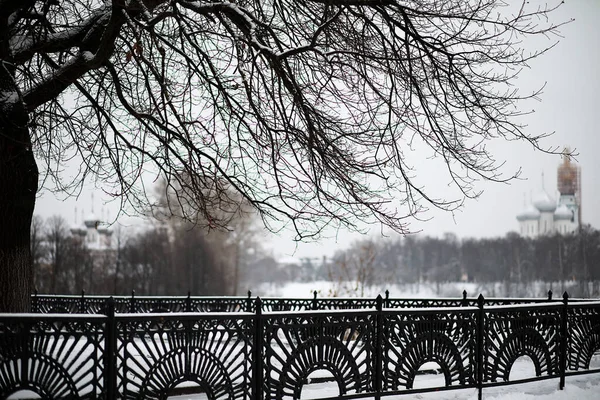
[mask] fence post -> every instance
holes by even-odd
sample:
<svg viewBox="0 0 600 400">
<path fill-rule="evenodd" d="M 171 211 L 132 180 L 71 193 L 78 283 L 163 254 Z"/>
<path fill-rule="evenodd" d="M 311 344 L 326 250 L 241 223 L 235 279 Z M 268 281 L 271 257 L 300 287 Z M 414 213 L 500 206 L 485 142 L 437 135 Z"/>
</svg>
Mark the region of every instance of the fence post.
<svg viewBox="0 0 600 400">
<path fill-rule="evenodd" d="M 248 294 L 246 302 L 246 312 L 252 312 L 252 304 L 251 297 L 252 293 L 249 289 L 247 294 Z"/>
<path fill-rule="evenodd" d="M 559 389 L 563 391 L 565 384 L 565 380 L 567 359 L 567 355 L 568 325 L 568 301 L 569 297 L 567 292 L 565 291 L 563 295 L 563 305 L 561 315 L 561 324 L 560 347 L 560 378 Z"/>
<path fill-rule="evenodd" d="M 262 305 L 262 300 L 257 296 L 255 303 L 255 318 L 254 322 L 253 349 L 253 370 L 252 377 L 253 383 L 252 387 L 253 394 L 252 398 L 255 400 L 260 400 L 264 397 L 262 391 L 263 385 L 263 375 L 262 356 L 263 350 Z"/>
<path fill-rule="evenodd" d="M 478 390 L 478 400 L 482 400 L 482 395 L 484 375 L 484 355 L 485 351 L 484 336 L 484 320 L 485 316 L 484 305 L 484 297 L 481 293 L 477 299 L 478 312 L 477 327 L 477 340 L 476 355 L 477 361 L 476 382 Z"/>
<path fill-rule="evenodd" d="M 130 304 L 130 310 L 128 310 L 132 313 L 134 313 L 136 312 L 135 307 L 135 290 L 132 290 L 132 294 Z"/>
<path fill-rule="evenodd" d="M 552 299 L 553 293 L 551 289 L 549 289 L 548 292 L 548 301 L 552 301 Z"/>
<path fill-rule="evenodd" d="M 104 379 L 106 394 L 106 399 L 116 399 L 116 377 L 117 373 L 116 364 L 116 331 L 115 308 L 115 302 L 112 296 L 107 301 L 107 315 L 108 319 L 106 324 L 105 341 L 104 370 L 105 374 Z"/>
<path fill-rule="evenodd" d="M 191 293 L 189 290 L 187 295 L 186 302 L 186 312 L 190 312 L 192 311 L 191 300 Z"/>
<path fill-rule="evenodd" d="M 33 303 L 32 308 L 32 312 L 37 313 L 39 312 L 38 296 L 38 292 L 37 288 L 35 288 L 34 293 Z"/>
<path fill-rule="evenodd" d="M 86 303 L 85 296 L 85 292 L 82 288 L 81 295 L 79 309 L 80 313 L 86 313 Z"/>
<path fill-rule="evenodd" d="M 383 361 L 383 300 L 381 295 L 379 294 L 376 300 L 376 333 L 375 366 L 375 399 L 377 400 L 381 399 L 383 376 L 383 367 L 382 369 Z"/>
<path fill-rule="evenodd" d="M 389 294 L 390 294 L 389 290 L 386 290 L 385 293 L 385 307 L 388 308 L 389 308 Z"/>
<path fill-rule="evenodd" d="M 317 300 L 317 294 L 318 294 L 316 290 L 313 293 L 312 308 L 313 310 L 317 310 L 318 309 Z"/>
<path fill-rule="evenodd" d="M 462 306 L 468 306 L 467 293 L 466 289 L 464 289 L 462 295 L 463 295 L 461 303 Z"/>
</svg>

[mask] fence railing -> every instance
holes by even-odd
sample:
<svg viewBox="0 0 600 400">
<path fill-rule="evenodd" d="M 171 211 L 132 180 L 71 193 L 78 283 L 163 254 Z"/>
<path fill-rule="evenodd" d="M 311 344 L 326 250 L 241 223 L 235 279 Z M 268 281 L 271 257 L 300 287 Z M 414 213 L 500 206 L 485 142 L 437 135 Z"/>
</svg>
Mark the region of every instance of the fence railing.
<svg viewBox="0 0 600 400">
<path fill-rule="evenodd" d="M 113 298 L 116 312 L 123 313 L 207 312 L 255 312 L 255 303 L 252 298 L 252 294 L 249 290 L 247 296 L 218 296 L 212 297 L 196 296 L 136 296 L 135 291 L 129 296 L 117 296 L 87 295 L 83 292 L 79 295 L 63 295 L 33 294 L 31 298 L 31 311 L 35 313 L 47 313 L 92 314 L 105 313 L 108 299 Z M 263 297 L 261 304 L 262 311 L 298 311 L 321 310 L 362 309 L 374 308 L 377 301 L 373 298 L 340 298 L 318 297 L 316 290 L 311 298 L 295 298 Z M 384 308 L 415 308 L 477 306 L 477 297 L 467 297 L 467 291 L 463 292 L 462 298 L 391 298 L 388 290 L 383 299 Z M 494 298 L 484 299 L 484 306 L 500 305 L 533 304 L 553 301 L 553 295 L 550 289 L 547 298 Z M 570 299 L 571 302 L 587 301 L 584 299 Z"/>
<path fill-rule="evenodd" d="M 464 302 L 457 306 L 399 307 L 382 297 L 362 302 L 374 306 L 352 309 L 326 309 L 347 304 L 323 298 L 318 309 L 313 303 L 298 311 L 284 309 L 273 311 L 277 299 L 243 299 L 248 311 L 143 313 L 137 308 L 132 312 L 118 313 L 118 299 L 104 299 L 103 314 L 0 314 L 0 399 L 23 390 L 33 391 L 43 398 L 164 399 L 175 393 L 204 392 L 209 399 L 298 399 L 315 371 L 327 371 L 335 383 L 333 390 L 324 392 L 325 396 L 348 399 L 466 388 L 478 388 L 480 395 L 485 387 L 557 377 L 561 389 L 569 375 L 600 372 L 600 368 L 590 368 L 591 359 L 600 349 L 600 301 L 573 302 L 565 295 L 562 301 L 518 302 L 508 305 L 493 305 L 499 300 L 478 298 L 474 306 Z M 414 383 L 421 367 L 436 362 L 445 382 L 435 387 L 416 389 Z M 513 380 L 510 373 L 515 360 L 527 355 L 535 366 L 535 377 Z M 181 297 L 168 304 L 187 304 L 195 298 Z"/>
</svg>

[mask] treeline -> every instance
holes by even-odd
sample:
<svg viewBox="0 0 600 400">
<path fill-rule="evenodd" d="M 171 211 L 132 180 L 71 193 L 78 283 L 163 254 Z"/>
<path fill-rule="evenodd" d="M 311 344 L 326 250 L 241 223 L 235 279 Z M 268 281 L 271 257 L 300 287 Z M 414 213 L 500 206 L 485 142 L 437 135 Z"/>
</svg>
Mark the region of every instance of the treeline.
<svg viewBox="0 0 600 400">
<path fill-rule="evenodd" d="M 31 245 L 36 290 L 41 293 L 78 294 L 83 290 L 92 294 L 130 294 L 132 290 L 141 295 L 182 295 L 189 291 L 194 295 L 237 295 L 243 275 L 241 269 L 243 262 L 249 262 L 259 253 L 260 245 L 254 242 L 251 224 L 245 220 L 235 221 L 235 227 L 231 232 L 214 230 L 210 232 L 180 220 L 172 220 L 154 225 L 138 232 L 117 226 L 112 230 L 111 245 L 100 248 L 88 245 L 83 236 L 71 234 L 71 229 L 62 217 L 55 216 L 45 220 L 36 215 L 32 224 Z"/>
<path fill-rule="evenodd" d="M 444 295 L 442 287 L 445 282 L 472 282 L 496 296 L 542 296 L 549 287 L 559 294 L 567 288 L 572 296 L 600 296 L 600 231 L 585 225 L 577 234 L 545 236 L 530 240 L 512 232 L 501 238 L 461 239 L 450 233 L 440 238 L 415 235 L 403 237 L 360 241 L 337 253 L 331 258 L 313 258 L 283 263 L 270 256 L 261 244 L 264 238 L 250 216 L 233 220 L 229 231 L 201 229 L 178 219 L 163 221 L 137 233 L 117 226 L 113 230 L 111 248 L 101 250 L 89 247 L 76 235 L 72 235 L 64 219 L 57 216 L 44 220 L 34 217 L 31 242 L 36 288 L 41 293 L 69 293 L 130 294 L 132 290 L 141 295 L 182 295 L 189 291 L 195 295 L 243 295 L 249 289 L 256 290 L 261 283 L 308 282 L 325 279 L 332 283 L 330 292 L 323 294 L 336 296 L 345 295 L 362 296 L 366 288 L 374 286 L 385 287 L 391 284 L 410 285 L 433 284 L 438 295 Z"/>
<path fill-rule="evenodd" d="M 345 250 L 337 253 L 332 260 L 314 269 L 313 279 L 329 279 L 341 285 L 351 285 L 351 288 L 339 287 L 343 293 L 349 290 L 360 291 L 362 287 L 390 283 L 413 283 L 476 282 L 482 285 L 489 283 L 502 283 L 501 288 L 494 294 L 498 296 L 541 296 L 534 289 L 534 282 L 547 282 L 541 288 L 552 288 L 557 293 L 568 287 L 572 295 L 585 297 L 600 296 L 600 232 L 588 225 L 575 234 L 545 236 L 534 239 L 524 238 L 513 232 L 501 238 L 469 239 L 459 240 L 454 234 L 447 234 L 441 238 L 415 236 L 377 241 L 369 240 L 356 243 Z"/>
</svg>

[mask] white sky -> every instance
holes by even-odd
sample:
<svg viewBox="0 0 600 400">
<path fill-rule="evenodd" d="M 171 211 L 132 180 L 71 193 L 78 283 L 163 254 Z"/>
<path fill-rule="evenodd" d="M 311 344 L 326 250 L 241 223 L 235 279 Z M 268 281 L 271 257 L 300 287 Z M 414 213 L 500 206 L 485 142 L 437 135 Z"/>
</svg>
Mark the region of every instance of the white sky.
<svg viewBox="0 0 600 400">
<path fill-rule="evenodd" d="M 533 89 L 547 83 L 541 101 L 526 106 L 535 109 L 535 113 L 524 118 L 532 133 L 555 132 L 545 143 L 546 147 L 574 147 L 579 154 L 576 160 L 582 169 L 582 220 L 596 228 L 600 228 L 600 185 L 598 181 L 600 169 L 600 136 L 597 131 L 597 118 L 600 114 L 599 105 L 600 81 L 598 73 L 600 56 L 600 0 L 567 0 L 555 16 L 556 20 L 576 19 L 561 29 L 564 39 L 549 53 L 531 63 L 531 70 L 524 71 L 517 82 L 520 87 Z M 478 189 L 485 190 L 479 199 L 467 201 L 462 209 L 453 215 L 439 211 L 429 211 L 430 221 L 411 223 L 411 230 L 421 230 L 424 235 L 439 236 L 446 232 L 454 232 L 460 237 L 487 237 L 502 236 L 518 229 L 516 214 L 522 210 L 524 195 L 534 194 L 541 189 L 543 172 L 546 190 L 556 198 L 556 170 L 561 158 L 534 151 L 528 144 L 511 142 L 493 149 L 499 159 L 506 159 L 505 172 L 509 174 L 522 167 L 521 179 L 508 185 L 479 182 Z M 361 235 L 343 231 L 335 232 L 328 233 L 331 238 L 322 240 L 318 243 L 294 244 L 292 234 L 283 234 L 268 240 L 264 247 L 271 247 L 275 256 L 315 257 L 319 258 L 323 255 L 332 255 L 335 250 L 348 247 L 353 240 L 360 239 Z M 80 221 L 82 208 L 87 215 L 91 210 L 91 191 L 75 199 L 42 191 L 36 205 L 36 214 L 46 217 L 60 213 L 72 224 L 74 217 L 74 207 L 78 208 L 78 221 Z M 111 219 L 115 217 L 119 204 L 115 202 L 105 205 L 101 190 L 95 190 L 94 212 L 99 216 L 103 206 Z M 430 180 L 429 185 L 436 185 L 435 171 L 422 171 Z M 128 226 L 142 225 L 140 220 L 122 220 Z M 379 227 L 374 227 L 370 234 L 374 236 L 380 235 Z"/>
</svg>

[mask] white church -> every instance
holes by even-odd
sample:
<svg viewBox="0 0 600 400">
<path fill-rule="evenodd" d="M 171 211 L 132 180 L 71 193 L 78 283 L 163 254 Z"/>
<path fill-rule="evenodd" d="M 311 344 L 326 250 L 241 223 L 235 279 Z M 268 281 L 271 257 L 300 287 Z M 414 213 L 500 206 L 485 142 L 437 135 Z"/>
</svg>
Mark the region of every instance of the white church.
<svg viewBox="0 0 600 400">
<path fill-rule="evenodd" d="M 558 202 L 543 189 L 540 191 L 517 217 L 520 235 L 524 237 L 533 238 L 544 235 L 551 235 L 556 233 L 564 235 L 572 233 L 579 229 L 581 222 L 581 177 L 580 168 L 572 163 L 568 155 L 563 155 L 563 162 L 558 168 L 557 178 Z"/>
<path fill-rule="evenodd" d="M 83 242 L 89 250 L 96 251 L 105 251 L 113 249 L 112 240 L 112 230 L 106 227 L 104 223 L 92 213 L 83 219 L 83 224 L 81 225 L 75 223 L 70 229 L 72 236 L 76 237 Z"/>
</svg>

